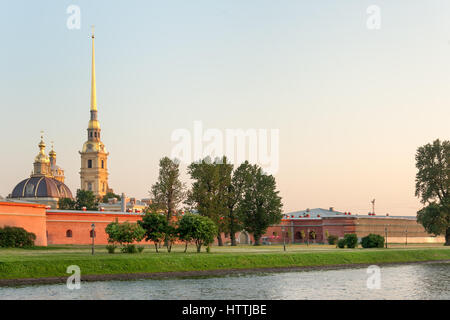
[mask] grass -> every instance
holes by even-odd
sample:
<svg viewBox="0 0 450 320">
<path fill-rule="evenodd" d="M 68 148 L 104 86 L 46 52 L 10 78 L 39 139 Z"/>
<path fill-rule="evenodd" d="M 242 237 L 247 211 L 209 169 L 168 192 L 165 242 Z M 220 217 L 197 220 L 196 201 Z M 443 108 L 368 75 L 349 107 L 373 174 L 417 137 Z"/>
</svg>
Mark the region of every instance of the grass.
<svg viewBox="0 0 450 320">
<path fill-rule="evenodd" d="M 450 260 L 450 249 L 445 247 L 376 249 L 337 249 L 332 246 L 321 245 L 299 246 L 291 246 L 284 253 L 282 246 L 266 246 L 262 247 L 242 246 L 236 248 L 226 247 L 213 247 L 210 254 L 203 252 L 199 254 L 193 252 L 183 253 L 184 246 L 176 246 L 171 254 L 162 251 L 157 255 L 150 245 L 142 254 L 108 254 L 104 246 L 96 248 L 96 253 L 93 257 L 90 253 L 91 248 L 87 246 L 57 246 L 45 248 L 25 249 L 0 249 L 0 279 L 38 278 L 45 277 L 67 277 L 66 268 L 71 265 L 78 265 L 83 275 L 168 272 L 229 269 L 266 268 L 339 265 L 360 264 L 372 264 L 446 260 Z"/>
</svg>

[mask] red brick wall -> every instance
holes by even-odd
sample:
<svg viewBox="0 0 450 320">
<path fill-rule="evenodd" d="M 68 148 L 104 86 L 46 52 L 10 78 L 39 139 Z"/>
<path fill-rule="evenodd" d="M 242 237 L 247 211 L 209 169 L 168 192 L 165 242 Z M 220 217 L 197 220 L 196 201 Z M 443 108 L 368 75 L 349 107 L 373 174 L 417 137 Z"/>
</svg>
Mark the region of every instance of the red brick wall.
<svg viewBox="0 0 450 320">
<path fill-rule="evenodd" d="M 0 227 L 8 226 L 21 227 L 30 232 L 34 233 L 36 237 L 35 245 L 40 246 L 47 246 L 46 231 L 46 216 L 45 214 L 46 210 L 45 205 L 10 202 L 0 202 Z"/>
<path fill-rule="evenodd" d="M 95 244 L 107 244 L 108 237 L 105 231 L 106 226 L 117 219 L 121 223 L 126 221 L 131 222 L 136 222 L 141 219 L 141 215 L 111 214 L 96 212 L 88 212 L 58 211 L 60 212 L 52 211 L 47 213 L 47 222 L 48 244 L 74 244 L 81 245 L 92 244 L 92 239 L 90 235 L 91 226 L 94 222 L 96 235 L 95 240 Z M 67 230 L 72 230 L 72 237 L 66 237 Z"/>
</svg>

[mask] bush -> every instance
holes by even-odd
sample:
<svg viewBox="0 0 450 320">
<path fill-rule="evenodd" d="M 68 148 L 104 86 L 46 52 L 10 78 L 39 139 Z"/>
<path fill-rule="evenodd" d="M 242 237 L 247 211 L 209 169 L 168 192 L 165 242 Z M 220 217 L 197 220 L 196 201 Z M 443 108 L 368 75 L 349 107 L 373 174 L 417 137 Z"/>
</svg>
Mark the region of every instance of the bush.
<svg viewBox="0 0 450 320">
<path fill-rule="evenodd" d="M 346 242 L 344 239 L 340 239 L 339 241 L 338 239 L 337 246 L 337 247 L 341 248 L 345 248 Z"/>
<path fill-rule="evenodd" d="M 329 235 L 327 239 L 329 244 L 332 245 L 333 245 L 337 244 L 339 237 L 335 235 Z"/>
<path fill-rule="evenodd" d="M 24 229 L 19 227 L 13 227 L 5 226 L 4 228 L 0 228 L 0 247 L 22 247 L 20 248 L 29 247 L 33 247 L 37 236 L 33 233 L 28 232 Z"/>
<path fill-rule="evenodd" d="M 142 253 L 145 248 L 144 246 L 138 246 L 137 249 L 139 253 Z"/>
<path fill-rule="evenodd" d="M 108 253 L 113 254 L 115 253 L 115 249 L 118 247 L 115 245 L 107 245 L 106 248 L 108 252 Z"/>
<path fill-rule="evenodd" d="M 135 245 L 131 244 L 128 244 L 124 246 L 121 249 L 122 253 L 128 253 L 133 254 L 138 252 L 138 251 Z"/>
<path fill-rule="evenodd" d="M 344 238 L 346 246 L 349 248 L 356 248 L 358 243 L 358 239 L 356 234 L 345 234 Z"/>
<path fill-rule="evenodd" d="M 384 246 L 385 240 L 383 236 L 375 234 L 370 234 L 367 236 L 362 238 L 361 243 L 362 247 L 365 248 L 383 248 Z"/>
</svg>

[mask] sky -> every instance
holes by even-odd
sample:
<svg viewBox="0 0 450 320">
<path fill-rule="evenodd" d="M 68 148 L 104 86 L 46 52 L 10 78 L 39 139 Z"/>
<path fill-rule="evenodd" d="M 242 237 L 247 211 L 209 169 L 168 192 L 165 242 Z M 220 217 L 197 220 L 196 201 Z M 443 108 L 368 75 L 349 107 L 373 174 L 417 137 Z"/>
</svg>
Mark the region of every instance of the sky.
<svg viewBox="0 0 450 320">
<path fill-rule="evenodd" d="M 371 210 L 371 200 L 375 198 L 377 214 L 414 215 L 421 205 L 415 195 L 415 153 L 418 147 L 437 139 L 448 140 L 450 133 L 450 1 L 400 1 L 356 0 L 338 1 L 260 0 L 80 1 L 41 1 L 1 0 L 0 23 L 1 48 L 0 53 L 0 133 L 2 140 L 0 163 L 0 195 L 7 196 L 17 183 L 29 176 L 42 129 L 49 152 L 50 141 L 54 141 L 58 165 L 65 170 L 67 184 L 74 194 L 79 187 L 80 151 L 85 140 L 90 108 L 91 25 L 95 25 L 97 100 L 103 140 L 109 153 L 109 185 L 117 192 L 144 199 L 157 178 L 159 158 L 171 155 L 175 144 L 171 139 L 173 133 L 182 128 L 193 133 L 195 121 L 201 121 L 205 130 L 249 129 L 278 130 L 278 169 L 275 174 L 285 212 L 320 207 L 365 214 Z M 71 14 L 66 11 L 71 4 L 80 7 L 80 29 L 68 29 L 67 22 Z M 367 21 L 373 16 L 366 10 L 373 5 L 380 9 L 379 29 L 368 28 Z M 186 166 L 182 164 L 182 179 L 189 184 Z"/>
</svg>

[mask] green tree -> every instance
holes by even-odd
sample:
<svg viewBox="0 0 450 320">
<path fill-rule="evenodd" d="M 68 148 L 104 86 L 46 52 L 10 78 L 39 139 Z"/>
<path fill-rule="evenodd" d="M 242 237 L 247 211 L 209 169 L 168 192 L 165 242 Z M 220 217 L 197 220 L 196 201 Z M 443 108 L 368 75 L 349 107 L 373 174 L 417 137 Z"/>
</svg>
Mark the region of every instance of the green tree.
<svg viewBox="0 0 450 320">
<path fill-rule="evenodd" d="M 230 234 L 231 242 L 231 246 L 236 246 L 236 239 L 235 234 L 243 229 L 243 225 L 239 217 L 238 210 L 239 204 L 243 201 L 246 188 L 251 178 L 249 175 L 250 173 L 249 164 L 250 163 L 246 162 L 241 165 L 233 172 L 231 182 L 228 186 L 226 193 L 227 199 L 227 209 L 228 209 L 226 217 L 227 226 L 226 231 Z"/>
<path fill-rule="evenodd" d="M 214 238 L 217 234 L 217 227 L 213 221 L 207 217 L 202 216 L 194 214 L 186 214 L 181 218 L 179 222 L 178 231 L 180 238 L 187 242 L 194 241 L 198 252 L 200 252 L 203 245 L 209 246 L 214 240 Z"/>
<path fill-rule="evenodd" d="M 170 221 L 172 217 L 176 212 L 178 206 L 186 197 L 185 186 L 180 180 L 179 163 L 164 156 L 160 161 L 159 167 L 160 165 L 158 180 L 152 187 L 150 193 L 152 197 L 152 201 L 151 210 L 158 211 L 160 210 L 166 212 L 166 217 L 167 221 Z"/>
<path fill-rule="evenodd" d="M 107 226 L 105 230 L 108 235 L 108 242 L 113 243 L 118 243 L 124 246 L 121 251 L 130 253 L 137 252 L 133 244 L 133 243 L 142 241 L 145 235 L 145 231 L 140 225 L 135 223 L 131 223 L 127 221 L 119 224 L 117 220 Z"/>
<path fill-rule="evenodd" d="M 58 201 L 58 208 L 62 210 L 76 210 L 76 201 L 70 198 L 60 198 Z"/>
<path fill-rule="evenodd" d="M 98 209 L 98 201 L 95 195 L 92 191 L 82 190 L 78 189 L 77 191 L 76 202 L 75 206 L 76 210 L 82 210 L 83 207 L 86 207 L 87 210 L 92 211 L 97 211 Z"/>
<path fill-rule="evenodd" d="M 418 148 L 415 158 L 418 171 L 416 175 L 416 189 L 415 194 L 425 206 L 424 208 L 417 212 L 417 221 L 422 224 L 427 232 L 437 235 L 445 235 L 445 245 L 450 246 L 450 141 L 441 141 L 438 139 L 431 144 L 427 144 Z"/>
<path fill-rule="evenodd" d="M 281 198 L 276 188 L 276 183 L 275 178 L 271 175 L 264 174 L 261 168 L 256 165 L 250 165 L 246 162 L 240 166 L 245 166 L 246 173 L 246 178 L 243 198 L 238 205 L 238 211 L 240 219 L 243 223 L 244 229 L 253 234 L 255 241 L 255 245 L 260 245 L 260 239 L 270 225 L 275 224 L 280 222 L 282 218 L 282 207 Z"/>
<path fill-rule="evenodd" d="M 233 166 L 227 163 L 226 157 L 218 158 L 213 162 L 209 156 L 200 161 L 192 163 L 188 168 L 188 172 L 193 180 L 192 188 L 189 194 L 187 203 L 197 210 L 200 215 L 210 218 L 217 225 L 217 237 L 219 246 L 223 245 L 221 233 L 227 231 L 229 224 L 223 220 L 229 215 L 228 200 L 229 187 L 231 183 L 231 174 Z"/>
<path fill-rule="evenodd" d="M 117 200 L 121 200 L 121 196 L 116 194 L 112 192 L 108 192 L 107 194 L 103 196 L 102 201 L 102 203 L 108 203 L 109 199 L 116 198 Z"/>
<path fill-rule="evenodd" d="M 138 223 L 145 231 L 145 241 L 153 241 L 155 246 L 156 252 L 158 252 L 158 245 L 165 239 L 165 235 L 168 228 L 169 224 L 165 216 L 155 212 L 151 212 L 144 215 L 142 219 Z"/>
</svg>

